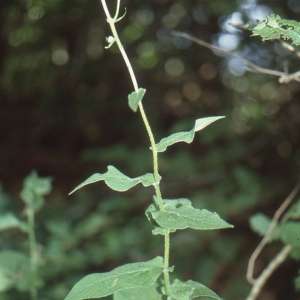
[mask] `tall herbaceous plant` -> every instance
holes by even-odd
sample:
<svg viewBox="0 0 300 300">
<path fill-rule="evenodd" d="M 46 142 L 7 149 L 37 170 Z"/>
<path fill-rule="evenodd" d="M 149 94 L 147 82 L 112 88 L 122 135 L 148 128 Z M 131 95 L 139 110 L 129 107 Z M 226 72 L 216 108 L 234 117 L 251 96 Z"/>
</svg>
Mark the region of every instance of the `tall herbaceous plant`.
<svg viewBox="0 0 300 300">
<path fill-rule="evenodd" d="M 146 89 L 139 87 L 130 62 L 120 40 L 115 25 L 124 15 L 119 18 L 120 0 L 117 0 L 115 16 L 111 16 L 105 0 L 101 0 L 112 34 L 107 38 L 108 48 L 116 42 L 125 62 L 133 84 L 134 90 L 128 97 L 130 107 L 135 113 L 139 110 L 150 141 L 153 158 L 153 173 L 149 173 L 133 178 L 129 178 L 113 166 L 109 165 L 105 174 L 96 173 L 75 188 L 70 194 L 87 185 L 95 182 L 104 181 L 109 188 L 123 193 L 141 182 L 144 187 L 153 186 L 155 191 L 152 204 L 147 208 L 145 213 L 148 220 L 155 228 L 151 231 L 155 235 L 164 235 L 164 252 L 163 257 L 159 256 L 145 262 L 131 263 L 123 265 L 107 273 L 97 273 L 88 275 L 81 279 L 70 291 L 65 300 L 75 300 L 101 298 L 112 295 L 115 300 L 136 299 L 142 300 L 155 299 L 176 299 L 180 300 L 191 299 L 203 296 L 214 299 L 221 299 L 218 295 L 200 283 L 190 280 L 183 282 L 175 278 L 171 283 L 169 273 L 173 271 L 174 267 L 169 265 L 170 247 L 170 234 L 178 230 L 189 228 L 200 230 L 209 230 L 233 227 L 223 220 L 215 213 L 202 209 L 195 209 L 190 200 L 184 198 L 168 200 L 162 198 L 160 187 L 160 177 L 158 165 L 158 152 L 164 152 L 169 146 L 179 142 L 192 143 L 195 133 L 216 121 L 223 118 L 222 116 L 201 118 L 196 120 L 193 128 L 189 131 L 176 133 L 164 138 L 157 144 L 155 139 L 142 104 Z M 158 280 L 162 274 L 162 280 Z"/>
</svg>

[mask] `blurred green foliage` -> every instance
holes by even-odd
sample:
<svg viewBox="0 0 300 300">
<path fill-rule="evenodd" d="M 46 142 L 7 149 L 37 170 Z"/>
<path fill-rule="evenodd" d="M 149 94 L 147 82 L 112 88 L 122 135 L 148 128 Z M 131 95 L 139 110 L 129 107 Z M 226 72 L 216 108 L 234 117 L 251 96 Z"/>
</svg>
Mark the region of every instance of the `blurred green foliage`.
<svg viewBox="0 0 300 300">
<path fill-rule="evenodd" d="M 151 154 L 146 136 L 139 117 L 133 114 L 127 106 L 127 96 L 132 90 L 125 67 L 114 46 L 104 52 L 105 40 L 108 30 L 98 1 L 77 0 L 73 1 L 3 1 L 1 13 L 0 136 L 0 175 L 4 188 L 0 200 L 1 216 L 13 212 L 17 214 L 24 208 L 18 196 L 23 178 L 34 168 L 42 175 L 54 177 L 53 190 L 42 210 L 37 215 L 36 233 L 43 259 L 40 273 L 45 283 L 40 291 L 41 299 L 62 299 L 77 280 L 89 273 L 107 271 L 125 262 L 145 260 L 162 253 L 159 238 L 150 236 L 150 226 L 142 215 L 152 198 L 151 187 L 143 191 L 137 187 L 121 196 L 110 191 L 101 185 L 88 188 L 71 197 L 66 194 L 85 178 L 95 172 L 104 172 L 108 164 L 116 165 L 133 178 L 151 170 Z M 159 158 L 164 198 L 189 197 L 196 207 L 216 211 L 236 227 L 230 232 L 213 233 L 179 232 L 173 235 L 172 257 L 177 265 L 176 272 L 187 279 L 193 277 L 207 285 L 224 298 L 243 300 L 249 289 L 244 278 L 248 258 L 260 239 L 252 234 L 247 219 L 256 212 L 262 212 L 270 218 L 290 191 L 299 175 L 300 159 L 299 126 L 300 122 L 299 83 L 293 82 L 281 86 L 274 77 L 243 72 L 238 67 L 241 63 L 216 55 L 208 50 L 173 37 L 170 33 L 173 29 L 187 31 L 208 42 L 220 43 L 228 33 L 238 40 L 237 49 L 242 56 L 263 67 L 282 71 L 287 64 L 290 72 L 299 70 L 299 60 L 275 43 L 261 41 L 245 32 L 231 31 L 226 24 L 239 16 L 242 22 L 255 24 L 264 17 L 263 12 L 275 13 L 286 19 L 297 19 L 297 5 L 292 1 L 254 3 L 247 1 L 194 1 L 140 0 L 121 2 L 128 12 L 120 26 L 121 37 L 137 72 L 140 85 L 147 88 L 144 104 L 158 139 L 178 130 L 189 130 L 195 119 L 209 115 L 226 115 L 226 119 L 198 135 L 192 145 L 177 145 Z M 264 299 L 298 299 L 292 286 L 281 285 L 282 277 L 291 283 L 299 270 L 295 265 L 289 264 L 288 268 L 274 274 L 274 280 L 265 287 Z M 11 221 L 11 228 L 1 232 L 0 245 L 3 250 L 27 251 L 27 240 Z M 0 294 L 0 299 L 27 299 L 29 295 L 10 290 Z M 261 260 L 265 263 L 273 252 L 271 248 Z"/>
</svg>

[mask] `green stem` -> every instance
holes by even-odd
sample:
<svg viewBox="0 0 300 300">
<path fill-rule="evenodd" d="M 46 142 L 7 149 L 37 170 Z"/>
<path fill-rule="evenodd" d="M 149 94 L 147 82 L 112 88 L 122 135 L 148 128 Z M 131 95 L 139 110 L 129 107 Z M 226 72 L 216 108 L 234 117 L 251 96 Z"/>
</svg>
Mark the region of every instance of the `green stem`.
<svg viewBox="0 0 300 300">
<path fill-rule="evenodd" d="M 143 108 L 143 106 L 141 102 L 139 104 L 139 109 L 144 123 L 150 140 L 153 156 L 153 166 L 155 183 L 154 185 L 158 201 L 159 207 L 161 211 L 164 211 L 163 202 L 160 189 L 159 181 L 158 162 L 158 154 L 153 134 L 149 123 Z"/>
<path fill-rule="evenodd" d="M 34 228 L 34 211 L 28 207 L 27 211 L 28 227 L 28 233 L 30 249 L 30 290 L 31 300 L 36 300 L 38 299 L 38 295 L 36 283 L 37 273 L 36 275 L 37 267 L 37 255 L 36 242 Z"/>
<path fill-rule="evenodd" d="M 171 294 L 170 280 L 169 275 L 169 265 L 170 239 L 170 233 L 168 229 L 165 229 L 165 236 L 164 255 L 164 276 L 165 282 L 166 294 L 169 295 Z"/>
<path fill-rule="evenodd" d="M 138 85 L 132 66 L 121 42 L 118 35 L 115 25 L 115 23 L 123 18 L 118 18 L 120 4 L 120 0 L 117 0 L 117 7 L 115 15 L 113 19 L 110 14 L 106 4 L 106 0 L 101 0 L 105 13 L 107 17 L 107 21 L 109 24 L 114 38 L 122 55 L 130 75 L 134 88 L 135 92 L 138 93 L 139 89 Z M 159 208 L 162 212 L 164 209 L 163 202 L 159 184 L 160 178 L 158 170 L 158 154 L 156 146 L 154 137 L 149 123 L 143 107 L 142 102 L 139 102 L 139 109 L 150 140 L 151 147 L 153 155 L 153 170 L 155 183 L 154 185 L 158 202 Z M 169 273 L 169 264 L 170 242 L 170 233 L 168 229 L 165 229 L 165 238 L 164 261 L 164 277 L 167 296 L 171 294 L 170 282 Z"/>
</svg>

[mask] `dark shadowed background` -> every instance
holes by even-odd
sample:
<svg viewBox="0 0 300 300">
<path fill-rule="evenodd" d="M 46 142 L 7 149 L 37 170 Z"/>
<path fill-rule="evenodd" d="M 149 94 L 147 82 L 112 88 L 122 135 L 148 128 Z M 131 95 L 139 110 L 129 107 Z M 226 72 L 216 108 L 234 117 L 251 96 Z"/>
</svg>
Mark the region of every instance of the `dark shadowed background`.
<svg viewBox="0 0 300 300">
<path fill-rule="evenodd" d="M 272 13 L 279 14 L 282 18 L 300 20 L 300 6 L 298 1 L 212 0 L 134 0 L 121 2 L 121 15 L 127 9 L 126 16 L 116 26 L 135 70 L 139 85 L 147 90 L 143 103 L 157 141 L 173 132 L 191 129 L 196 118 L 222 115 L 227 116 L 197 134 L 194 143 L 174 145 L 159 157 L 163 198 L 188 197 L 196 207 L 215 211 L 223 218 L 234 225 L 235 229 L 210 232 L 182 231 L 171 236 L 171 264 L 176 264 L 175 273 L 183 280 L 194 279 L 208 286 L 225 299 L 244 299 L 250 288 L 245 278 L 247 262 L 260 239 L 249 227 L 248 218 L 256 212 L 262 212 L 271 217 L 294 186 L 298 178 L 300 163 L 300 84 L 295 82 L 281 85 L 276 77 L 246 72 L 242 63 L 238 59 L 218 54 L 183 39 L 170 35 L 172 30 L 184 31 L 226 50 L 236 50 L 245 58 L 262 67 L 282 71 L 287 67 L 290 73 L 299 69 L 299 60 L 281 47 L 278 42 L 262 42 L 260 38 L 229 26 L 228 22 L 255 25 Z M 44 281 L 40 290 L 41 299 L 63 299 L 75 282 L 85 275 L 94 272 L 106 272 L 124 263 L 146 260 L 163 253 L 162 238 L 151 236 L 151 228 L 143 214 L 155 190 L 138 186 L 125 193 L 112 192 L 103 182 L 89 186 L 68 197 L 68 192 L 95 172 L 105 173 L 107 165 L 113 165 L 128 176 L 135 177 L 151 171 L 152 163 L 147 135 L 139 114 L 131 112 L 126 96 L 134 90 L 126 67 L 115 44 L 107 51 L 105 37 L 111 35 L 100 2 L 93 0 L 31 0 L 1 0 L 0 69 L 0 177 L 3 191 L 0 200 L 0 212 L 11 210 L 21 215 L 23 205 L 19 197 L 23 179 L 34 169 L 42 176 L 52 176 L 53 189 L 44 208 L 37 215 L 36 233 L 44 259 L 40 272 Z M 262 292 L 262 300 L 300 299 L 294 290 L 293 279 L 299 270 L 296 262 L 289 259 L 273 275 Z M 26 235 L 12 230 L 0 236 L 0 248 L 27 250 Z M 281 244 L 274 244 L 265 250 L 258 262 L 257 272 L 261 271 L 269 260 L 281 249 Z M 13 290 L 2 294 L 1 299 L 27 299 L 28 295 Z M 113 15 L 116 1 L 109 0 L 108 4 Z"/>
</svg>

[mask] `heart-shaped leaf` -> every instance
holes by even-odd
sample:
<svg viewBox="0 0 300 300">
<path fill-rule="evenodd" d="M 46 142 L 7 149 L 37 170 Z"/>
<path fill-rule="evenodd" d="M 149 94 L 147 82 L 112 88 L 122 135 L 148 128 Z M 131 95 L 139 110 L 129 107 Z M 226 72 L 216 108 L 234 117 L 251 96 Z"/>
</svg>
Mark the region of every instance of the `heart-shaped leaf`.
<svg viewBox="0 0 300 300">
<path fill-rule="evenodd" d="M 138 92 L 133 92 L 128 96 L 129 102 L 129 107 L 135 112 L 137 111 L 139 103 L 141 102 L 143 98 L 146 91 L 146 89 L 140 88 L 139 88 Z"/>
</svg>

